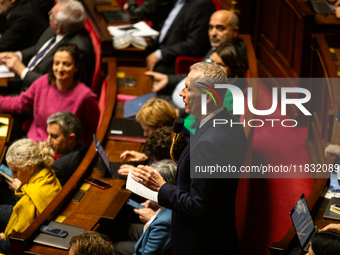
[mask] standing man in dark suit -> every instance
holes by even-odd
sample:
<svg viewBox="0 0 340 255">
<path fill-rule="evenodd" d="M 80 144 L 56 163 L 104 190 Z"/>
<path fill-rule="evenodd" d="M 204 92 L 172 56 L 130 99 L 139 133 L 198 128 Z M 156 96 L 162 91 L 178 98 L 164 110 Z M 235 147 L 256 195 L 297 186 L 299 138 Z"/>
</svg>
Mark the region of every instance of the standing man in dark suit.
<svg viewBox="0 0 340 255">
<path fill-rule="evenodd" d="M 59 0 L 55 6 L 50 10 L 50 27 L 45 30 L 45 31 L 38 41 L 36 45 L 18 52 L 6 52 L 0 53 L 0 59 L 5 61 L 7 67 L 18 75 L 21 80 L 21 89 L 26 89 L 38 78 L 49 71 L 52 65 L 53 60 L 53 56 L 58 45 L 65 43 L 71 43 L 77 45 L 81 53 L 81 68 L 84 75 L 80 80 L 90 87 L 91 85 L 95 61 L 92 43 L 87 31 L 84 27 L 86 16 L 84 8 L 80 2 L 75 0 Z"/>
<path fill-rule="evenodd" d="M 148 70 L 169 74 L 175 74 L 175 61 L 176 57 L 181 55 L 197 57 L 203 57 L 210 47 L 209 40 L 207 33 L 210 15 L 215 11 L 215 6 L 211 0 L 179 0 L 175 1 L 172 9 L 164 23 L 161 30 L 155 46 L 152 53 L 148 55 L 146 59 Z"/>
<path fill-rule="evenodd" d="M 235 215 L 235 201 L 240 167 L 244 164 L 246 154 L 247 140 L 241 124 L 231 125 L 231 122 L 240 122 L 233 116 L 218 102 L 216 94 L 210 88 L 217 84 L 227 84 L 221 80 L 227 77 L 226 70 L 222 67 L 213 63 L 200 62 L 192 66 L 184 87 L 180 94 L 183 98 L 186 112 L 195 115 L 200 121 L 200 125 L 194 136 L 190 139 L 190 143 L 183 152 L 178 162 L 176 181 L 176 186 L 172 186 L 151 168 L 147 166 L 140 166 L 132 172 L 134 179 L 149 188 L 158 192 L 158 204 L 172 210 L 172 237 L 171 242 L 173 254 L 190 254 L 228 254 L 232 255 L 239 254 Z M 203 89 L 210 92 L 206 94 L 206 115 L 201 114 L 201 97 Z M 218 120 L 228 120 L 227 124 L 220 125 L 214 122 Z M 215 89 L 219 95 L 225 95 L 225 89 Z M 228 168 L 236 171 L 234 172 L 226 170 Z M 216 102 L 211 95 L 215 96 Z"/>
<path fill-rule="evenodd" d="M 33 9 L 31 2 L 28 0 L 4 0 L 0 2 L 0 15 L 6 16 L 3 29 L 0 30 L 1 37 L 0 38 L 0 52 L 5 51 L 15 51 L 24 49 L 29 47 L 35 45 L 38 40 L 48 25 L 46 21 L 42 17 L 37 10 Z"/>
</svg>

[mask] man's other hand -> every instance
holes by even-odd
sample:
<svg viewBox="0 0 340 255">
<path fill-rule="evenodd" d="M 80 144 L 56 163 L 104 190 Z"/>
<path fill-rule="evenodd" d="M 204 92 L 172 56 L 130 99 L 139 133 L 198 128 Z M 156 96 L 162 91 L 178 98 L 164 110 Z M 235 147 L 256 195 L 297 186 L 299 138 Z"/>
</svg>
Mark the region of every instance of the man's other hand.
<svg viewBox="0 0 340 255">
<path fill-rule="evenodd" d="M 333 155 L 340 156 L 340 146 L 335 144 L 329 144 L 325 149 L 325 158 L 326 158 Z"/>
<path fill-rule="evenodd" d="M 168 83 L 168 75 L 157 72 L 150 71 L 146 71 L 148 72 L 145 72 L 145 75 L 152 77 L 153 81 L 152 90 L 153 92 L 157 92 L 165 88 Z"/>
</svg>

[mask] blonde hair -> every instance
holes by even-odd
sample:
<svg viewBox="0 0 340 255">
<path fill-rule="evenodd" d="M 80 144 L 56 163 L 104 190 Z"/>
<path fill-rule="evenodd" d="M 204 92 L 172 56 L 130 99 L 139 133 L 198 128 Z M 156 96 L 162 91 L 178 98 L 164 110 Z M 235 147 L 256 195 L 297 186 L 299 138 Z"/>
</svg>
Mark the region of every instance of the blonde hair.
<svg viewBox="0 0 340 255">
<path fill-rule="evenodd" d="M 34 171 L 39 171 L 46 167 L 46 168 L 50 168 L 54 162 L 54 153 L 52 149 L 47 142 L 41 142 L 37 143 L 29 139 L 20 139 L 12 144 L 9 148 L 6 155 L 6 159 L 7 163 L 19 169 L 23 170 L 27 170 L 29 165 L 34 165 Z"/>
<path fill-rule="evenodd" d="M 172 126 L 175 119 L 177 117 L 176 114 L 175 108 L 172 106 L 166 101 L 162 99 L 157 98 L 153 98 L 148 100 L 146 104 L 142 106 L 138 113 L 137 112 L 136 118 L 138 122 L 142 122 L 141 121 L 150 126 L 158 128 L 162 126 L 160 125 L 167 126 Z"/>
</svg>

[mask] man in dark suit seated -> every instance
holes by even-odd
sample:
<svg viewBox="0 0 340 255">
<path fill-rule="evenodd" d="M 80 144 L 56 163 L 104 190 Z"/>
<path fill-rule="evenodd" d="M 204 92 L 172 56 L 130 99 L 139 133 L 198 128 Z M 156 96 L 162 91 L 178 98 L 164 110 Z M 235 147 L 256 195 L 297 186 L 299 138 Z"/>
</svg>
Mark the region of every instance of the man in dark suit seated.
<svg viewBox="0 0 340 255">
<path fill-rule="evenodd" d="M 73 174 L 83 159 L 87 151 L 87 146 L 79 141 L 79 137 L 81 130 L 81 124 L 79 120 L 75 115 L 70 112 L 66 111 L 62 111 L 51 115 L 49 117 L 47 120 L 47 127 L 48 139 L 54 152 L 61 155 L 54 163 L 52 167 L 56 174 L 56 175 L 63 187 L 69 179 Z"/>
<path fill-rule="evenodd" d="M 246 48 L 243 42 L 243 40 L 238 38 L 239 26 L 239 20 L 236 14 L 230 11 L 226 10 L 218 10 L 212 14 L 210 18 L 209 25 L 208 33 L 211 47 L 209 51 L 207 51 L 203 61 L 211 62 L 210 56 L 220 44 L 227 42 L 232 43 L 237 48 L 241 55 L 243 63 L 247 68 L 248 66 Z M 179 91 L 184 85 L 184 81 L 187 75 L 185 74 L 166 74 L 155 72 L 149 71 L 145 74 L 153 78 L 153 91 L 157 92 L 163 90 L 166 94 L 174 92 L 174 96 L 178 96 Z"/>
<path fill-rule="evenodd" d="M 215 10 L 215 6 L 211 0 L 178 0 L 173 2 L 173 7 L 165 21 L 160 32 L 160 34 L 154 47 L 151 49 L 152 53 L 147 56 L 146 60 L 148 69 L 167 74 L 175 74 L 175 61 L 176 57 L 181 55 L 197 57 L 203 57 L 209 48 L 209 39 L 206 33 L 210 16 Z"/>
<path fill-rule="evenodd" d="M 35 46 L 30 47 L 19 52 L 6 52 L 0 53 L 0 58 L 10 70 L 16 73 L 21 79 L 19 89 L 26 89 L 38 78 L 44 74 L 46 74 L 51 67 L 53 60 L 53 56 L 58 45 L 65 43 L 71 43 L 77 45 L 81 53 L 81 65 L 80 67 L 84 76 L 82 80 L 86 85 L 91 86 L 91 84 L 94 68 L 95 61 L 92 43 L 88 33 L 84 27 L 86 16 L 84 8 L 80 2 L 75 0 L 59 0 L 55 6 L 50 10 L 50 27 L 46 29 Z M 18 92 L 18 88 L 15 88 L 13 92 Z"/>
<path fill-rule="evenodd" d="M 28 0 L 5 0 L 0 3 L 0 15 L 6 17 L 5 21 L 1 21 L 4 27 L 0 29 L 0 52 L 5 51 L 15 51 L 24 49 L 29 47 L 35 45 L 38 40 L 48 25 L 47 23 L 39 13 L 36 9 L 33 8 L 31 2 Z"/>
<path fill-rule="evenodd" d="M 172 226 L 171 243 L 173 254 L 179 255 L 202 254 L 239 254 L 235 214 L 235 203 L 239 172 L 244 163 L 247 145 L 247 140 L 242 125 L 230 123 L 239 123 L 238 119 L 229 113 L 220 102 L 214 102 L 217 97 L 216 92 L 222 99 L 225 94 L 225 89 L 214 88 L 214 84 L 226 84 L 227 73 L 223 67 L 213 63 L 200 62 L 193 65 L 180 94 L 185 102 L 186 113 L 195 115 L 200 122 L 199 128 L 190 140 L 190 144 L 183 150 L 177 166 L 176 186 L 166 183 L 162 177 L 149 166 L 139 166 L 132 171 L 133 179 L 154 191 L 158 192 L 158 204 L 172 210 Z M 217 124 L 222 120 L 227 120 L 229 123 Z M 206 99 L 205 105 L 201 105 L 202 98 Z"/>
</svg>

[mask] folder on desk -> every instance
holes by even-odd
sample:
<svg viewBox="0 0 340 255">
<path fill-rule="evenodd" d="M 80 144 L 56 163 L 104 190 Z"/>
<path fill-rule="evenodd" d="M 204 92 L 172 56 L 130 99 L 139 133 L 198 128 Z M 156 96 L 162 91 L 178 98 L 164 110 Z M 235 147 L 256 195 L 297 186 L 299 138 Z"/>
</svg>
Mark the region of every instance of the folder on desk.
<svg viewBox="0 0 340 255">
<path fill-rule="evenodd" d="M 143 134 L 143 130 L 139 123 L 135 120 L 131 119 L 113 118 L 112 118 L 110 122 L 110 124 L 107 133 L 109 140 L 111 136 L 133 137 L 139 137 L 144 139 L 145 141 L 145 138 Z M 119 140 L 121 139 L 116 139 Z"/>
<path fill-rule="evenodd" d="M 332 197 L 329 202 L 323 216 L 326 219 L 336 220 L 340 220 L 340 214 L 338 213 L 336 213 L 331 210 L 331 206 L 333 205 L 340 204 L 340 198 Z"/>
<path fill-rule="evenodd" d="M 331 14 L 335 12 L 334 10 L 334 6 L 333 4 L 328 2 L 329 1 L 311 1 L 311 3 L 315 12 L 319 14 Z"/>
<path fill-rule="evenodd" d="M 72 237 L 75 236 L 80 233 L 86 231 L 86 229 L 84 228 L 74 226 L 56 222 L 55 221 L 51 221 L 47 226 L 52 227 L 58 229 L 68 231 L 68 235 L 65 237 L 60 237 L 47 234 L 43 233 L 41 233 L 32 241 L 39 244 L 40 244 L 57 248 L 65 250 L 69 250 L 70 248 L 70 242 Z"/>
<path fill-rule="evenodd" d="M 124 118 L 135 118 L 135 117 L 140 109 L 149 99 L 157 97 L 155 92 L 153 92 L 137 97 L 137 98 L 126 101 L 124 105 Z"/>
<path fill-rule="evenodd" d="M 0 137 L 7 137 L 8 128 L 9 120 L 8 118 L 4 117 L 0 117 Z"/>
</svg>

